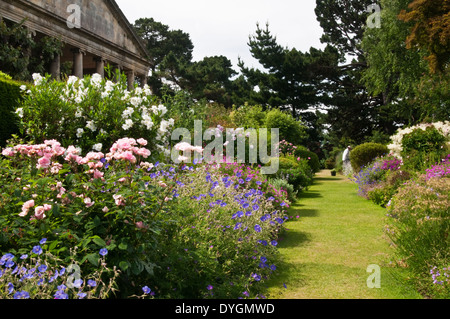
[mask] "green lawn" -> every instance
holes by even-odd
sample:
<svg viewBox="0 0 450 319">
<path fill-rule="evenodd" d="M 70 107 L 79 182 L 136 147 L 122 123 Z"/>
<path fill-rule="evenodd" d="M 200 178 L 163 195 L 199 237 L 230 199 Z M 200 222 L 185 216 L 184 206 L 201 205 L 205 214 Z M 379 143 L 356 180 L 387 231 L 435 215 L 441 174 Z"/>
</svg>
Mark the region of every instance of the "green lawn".
<svg viewBox="0 0 450 319">
<path fill-rule="evenodd" d="M 400 299 L 404 298 L 411 299 L 421 298 L 419 294 L 409 287 L 404 272 L 400 269 L 389 266 L 389 259 L 393 252 L 383 233 L 386 210 L 357 195 L 357 186 L 346 178 L 341 176 L 332 177 L 328 169 L 316 174 L 315 182 L 290 209 L 289 215 L 295 218 L 286 224 L 288 229 L 281 237 L 279 243 L 281 262 L 273 278 L 269 281 L 267 294 L 268 298 L 283 299 Z M 367 279 L 372 273 L 367 272 L 367 267 L 373 264 L 380 266 L 380 288 L 368 288 Z"/>
</svg>

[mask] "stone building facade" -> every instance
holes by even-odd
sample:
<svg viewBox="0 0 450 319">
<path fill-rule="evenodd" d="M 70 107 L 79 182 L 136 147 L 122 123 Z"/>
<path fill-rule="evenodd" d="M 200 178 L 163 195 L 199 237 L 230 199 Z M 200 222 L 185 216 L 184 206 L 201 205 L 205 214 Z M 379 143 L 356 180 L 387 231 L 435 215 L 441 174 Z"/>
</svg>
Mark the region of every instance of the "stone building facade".
<svg viewBox="0 0 450 319">
<path fill-rule="evenodd" d="M 146 49 L 141 40 L 136 34 L 127 19 L 114 0 L 0 0 L 0 17 L 18 23 L 26 19 L 24 24 L 30 31 L 31 36 L 35 37 L 50 36 L 61 40 L 64 45 L 62 54 L 56 57 L 51 66 L 49 72 L 55 78 L 59 79 L 61 64 L 67 61 L 73 62 L 72 74 L 80 78 L 87 74 L 100 73 L 103 77 L 106 64 L 127 74 L 128 84 L 131 89 L 137 78 L 141 84 L 145 83 L 151 67 L 150 58 Z"/>
</svg>

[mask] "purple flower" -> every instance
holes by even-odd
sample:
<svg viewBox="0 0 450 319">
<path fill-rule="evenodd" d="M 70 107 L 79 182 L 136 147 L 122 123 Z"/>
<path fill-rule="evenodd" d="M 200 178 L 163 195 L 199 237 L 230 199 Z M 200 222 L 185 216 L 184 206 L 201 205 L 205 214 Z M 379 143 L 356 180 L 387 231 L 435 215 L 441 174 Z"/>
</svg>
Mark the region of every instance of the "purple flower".
<svg viewBox="0 0 450 319">
<path fill-rule="evenodd" d="M 46 271 L 48 267 L 46 266 L 48 265 L 40 265 L 38 268 L 39 272 L 43 273 L 44 272 Z"/>
<path fill-rule="evenodd" d="M 42 254 L 43 250 L 42 249 L 39 245 L 35 246 L 34 246 L 32 250 L 32 252 L 38 255 Z"/>
<path fill-rule="evenodd" d="M 273 246 L 277 246 L 277 244 L 278 244 L 276 240 L 272 240 L 271 243 Z"/>
<path fill-rule="evenodd" d="M 152 291 L 151 290 L 148 286 L 144 286 L 143 288 L 142 286 L 142 289 L 144 293 L 144 294 L 148 294 Z"/>
<path fill-rule="evenodd" d="M 108 254 L 108 250 L 106 248 L 102 248 L 101 250 L 100 248 L 99 254 L 102 256 L 104 256 Z"/>
<path fill-rule="evenodd" d="M 261 229 L 260 224 L 259 226 L 258 224 L 254 226 L 254 230 L 259 233 L 260 232 L 263 230 Z"/>
<path fill-rule="evenodd" d="M 261 279 L 260 275 L 256 274 L 253 274 L 252 276 L 255 280 L 256 281 L 260 281 Z"/>
<path fill-rule="evenodd" d="M 29 299 L 30 297 L 29 293 L 26 291 L 20 291 L 15 293 L 13 298 L 16 299 Z"/>
<path fill-rule="evenodd" d="M 212 290 L 213 288 L 213 286 L 212 285 L 208 285 L 207 288 L 208 290 Z"/>
<path fill-rule="evenodd" d="M 78 299 L 84 299 L 82 298 L 86 297 L 87 294 L 82 292 L 81 292 L 76 295 L 80 298 Z"/>
<path fill-rule="evenodd" d="M 43 238 L 43 240 L 42 238 L 40 242 L 38 242 L 42 245 L 46 243 L 45 242 L 47 241 L 47 238 Z"/>
</svg>

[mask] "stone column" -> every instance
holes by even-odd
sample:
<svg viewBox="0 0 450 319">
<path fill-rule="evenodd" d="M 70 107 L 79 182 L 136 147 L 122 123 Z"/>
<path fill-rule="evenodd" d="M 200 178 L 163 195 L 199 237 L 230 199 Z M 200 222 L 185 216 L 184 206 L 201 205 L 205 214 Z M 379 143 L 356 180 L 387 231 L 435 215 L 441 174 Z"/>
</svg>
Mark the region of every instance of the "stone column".
<svg viewBox="0 0 450 319">
<path fill-rule="evenodd" d="M 140 77 L 141 87 L 143 88 L 146 83 L 147 85 L 148 80 L 148 76 L 146 75 L 140 75 Z"/>
<path fill-rule="evenodd" d="M 130 70 L 126 72 L 127 78 L 128 90 L 130 91 L 134 90 L 135 76 L 135 72 L 134 70 Z"/>
<path fill-rule="evenodd" d="M 102 77 L 103 78 L 105 74 L 104 70 L 105 66 L 105 59 L 104 59 L 100 57 L 93 58 L 96 63 L 96 73 L 100 74 Z"/>
<path fill-rule="evenodd" d="M 60 80 L 61 66 L 60 60 L 60 56 L 58 53 L 53 60 L 50 65 L 50 73 L 53 79 L 54 79 L 58 81 Z"/>
<path fill-rule="evenodd" d="M 83 64 L 83 56 L 84 52 L 80 49 L 77 48 L 72 50 L 74 60 L 73 67 L 73 71 L 75 76 L 79 78 L 83 78 L 84 74 L 83 69 L 84 71 Z"/>
</svg>

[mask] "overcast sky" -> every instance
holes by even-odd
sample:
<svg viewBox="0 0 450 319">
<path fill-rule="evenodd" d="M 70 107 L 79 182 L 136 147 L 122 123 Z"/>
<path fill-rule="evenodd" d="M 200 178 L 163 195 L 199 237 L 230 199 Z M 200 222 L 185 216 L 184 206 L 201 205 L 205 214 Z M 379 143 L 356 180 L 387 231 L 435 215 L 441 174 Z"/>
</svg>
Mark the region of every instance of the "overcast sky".
<svg viewBox="0 0 450 319">
<path fill-rule="evenodd" d="M 323 48 L 319 40 L 322 34 L 322 30 L 316 19 L 314 11 L 316 0 L 196 0 L 115 0 L 131 24 L 140 18 L 151 18 L 168 26 L 173 30 L 181 30 L 189 34 L 194 46 L 193 56 L 195 61 L 199 61 L 206 56 L 223 55 L 229 58 L 233 64 L 236 71 L 238 71 L 237 62 L 240 56 L 247 66 L 258 67 L 258 62 L 251 57 L 247 43 L 249 36 L 255 34 L 257 22 L 264 28 L 267 21 L 271 33 L 276 36 L 279 44 L 285 47 L 295 48 L 301 51 L 307 51 L 310 47 Z"/>
</svg>

